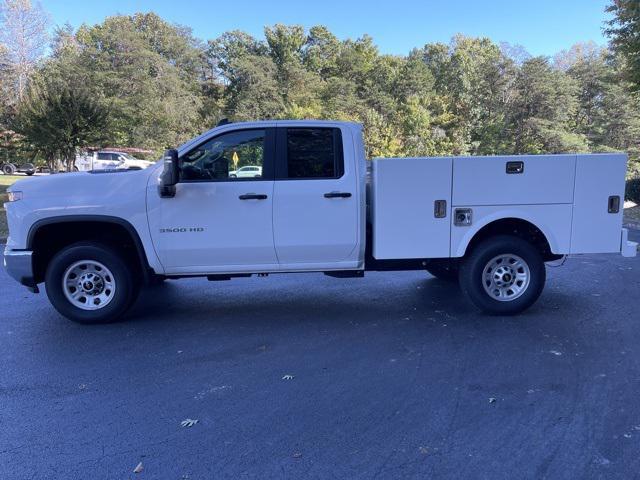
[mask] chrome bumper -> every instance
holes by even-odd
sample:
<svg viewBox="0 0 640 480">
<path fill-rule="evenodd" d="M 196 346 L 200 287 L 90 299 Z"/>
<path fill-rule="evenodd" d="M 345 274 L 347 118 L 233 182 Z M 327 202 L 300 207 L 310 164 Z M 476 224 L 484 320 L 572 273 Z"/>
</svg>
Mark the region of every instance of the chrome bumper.
<svg viewBox="0 0 640 480">
<path fill-rule="evenodd" d="M 627 257 L 636 257 L 638 248 L 638 243 L 628 240 L 628 229 L 624 228 L 622 230 L 621 248 L 621 252 L 622 256 Z"/>
<path fill-rule="evenodd" d="M 3 257 L 3 263 L 6 270 L 9 275 L 34 293 L 38 293 L 38 288 L 34 278 L 32 260 L 33 251 L 19 250 L 11 250 L 7 247 L 5 247 Z"/>
</svg>

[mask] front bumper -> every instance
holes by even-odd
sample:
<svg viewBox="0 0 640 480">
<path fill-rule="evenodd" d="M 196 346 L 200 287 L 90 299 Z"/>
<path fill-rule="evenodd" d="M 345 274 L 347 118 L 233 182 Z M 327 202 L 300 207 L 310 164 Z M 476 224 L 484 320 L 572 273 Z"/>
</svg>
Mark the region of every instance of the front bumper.
<svg viewBox="0 0 640 480">
<path fill-rule="evenodd" d="M 622 230 L 621 248 L 621 252 L 622 256 L 627 257 L 636 257 L 638 248 L 638 243 L 628 240 L 628 229 L 624 228 Z"/>
<path fill-rule="evenodd" d="M 12 250 L 5 246 L 3 257 L 3 264 L 8 274 L 17 281 L 34 293 L 38 293 L 38 288 L 34 278 L 32 258 L 33 252 L 25 250 Z"/>
</svg>

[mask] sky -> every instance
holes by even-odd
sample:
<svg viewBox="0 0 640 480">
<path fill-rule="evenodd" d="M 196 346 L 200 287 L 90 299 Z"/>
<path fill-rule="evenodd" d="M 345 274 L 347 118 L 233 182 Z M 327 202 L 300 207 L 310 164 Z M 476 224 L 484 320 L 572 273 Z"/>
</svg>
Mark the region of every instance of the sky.
<svg viewBox="0 0 640 480">
<path fill-rule="evenodd" d="M 413 48 L 432 42 L 448 42 L 457 32 L 472 36 L 486 36 L 498 43 L 503 42 L 524 46 L 531 55 L 552 55 L 577 43 L 591 41 L 603 45 L 607 42 L 602 33 L 603 22 L 609 17 L 603 11 L 610 0 L 390 0 L 383 1 L 339 0 L 294 1 L 288 0 L 181 0 L 40 0 L 45 9 L 51 14 L 54 24 L 61 25 L 68 22 L 75 27 L 83 23 L 92 24 L 101 22 L 105 17 L 116 14 L 129 14 L 141 11 L 154 11 L 168 21 L 191 27 L 195 35 L 203 40 L 212 39 L 228 30 L 242 30 L 262 39 L 264 26 L 278 23 L 303 25 L 309 27 L 318 24 L 325 25 L 341 39 L 360 37 L 365 34 L 371 35 L 382 53 L 406 54 Z"/>
</svg>

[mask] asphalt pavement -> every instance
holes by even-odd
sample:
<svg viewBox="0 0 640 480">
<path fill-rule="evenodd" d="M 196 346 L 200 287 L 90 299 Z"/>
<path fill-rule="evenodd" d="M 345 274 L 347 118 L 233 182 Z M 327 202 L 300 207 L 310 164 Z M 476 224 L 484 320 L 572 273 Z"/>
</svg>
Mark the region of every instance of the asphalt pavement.
<svg viewBox="0 0 640 480">
<path fill-rule="evenodd" d="M 478 314 L 455 287 L 421 272 L 369 273 L 362 279 L 336 279 L 317 274 L 284 275 L 216 282 L 197 279 L 174 281 L 145 291 L 125 322 L 101 326 L 79 326 L 59 316 L 48 303 L 45 294 L 31 295 L 0 270 L 0 479 L 217 479 L 224 478 L 359 479 L 438 478 L 473 479 L 629 479 L 640 475 L 640 260 L 613 255 L 571 257 L 562 268 L 548 268 L 548 284 L 538 304 L 518 317 L 489 317 Z M 191 427 L 180 424 L 187 419 L 198 420 Z M 142 462 L 142 472 L 133 471 Z"/>
</svg>

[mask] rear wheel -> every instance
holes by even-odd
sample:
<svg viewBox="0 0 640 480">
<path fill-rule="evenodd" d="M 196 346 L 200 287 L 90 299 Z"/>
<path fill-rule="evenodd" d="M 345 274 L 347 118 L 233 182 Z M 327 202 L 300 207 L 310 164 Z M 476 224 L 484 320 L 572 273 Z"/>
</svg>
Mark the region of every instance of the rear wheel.
<svg viewBox="0 0 640 480">
<path fill-rule="evenodd" d="M 544 287 L 546 276 L 544 261 L 537 249 L 528 242 L 518 237 L 504 235 L 489 238 L 477 245 L 460 266 L 459 280 L 462 290 L 475 305 L 486 313 L 498 315 L 512 315 L 522 312 L 533 304 L 539 297 Z"/>
<path fill-rule="evenodd" d="M 59 313 L 75 322 L 91 324 L 112 322 L 120 318 L 133 303 L 139 292 L 139 283 L 131 270 L 117 252 L 109 246 L 84 243 L 79 243 L 67 247 L 56 254 L 48 265 L 45 277 L 46 289 L 49 300 Z"/>
<path fill-rule="evenodd" d="M 2 170 L 4 174 L 9 175 L 13 175 L 15 174 L 17 169 L 16 169 L 15 165 L 11 164 L 12 163 L 7 163 L 2 166 Z"/>
</svg>

